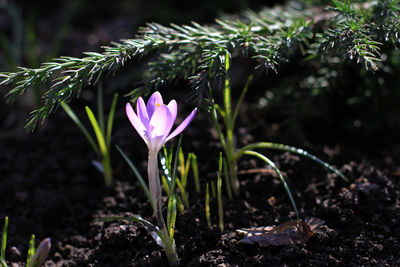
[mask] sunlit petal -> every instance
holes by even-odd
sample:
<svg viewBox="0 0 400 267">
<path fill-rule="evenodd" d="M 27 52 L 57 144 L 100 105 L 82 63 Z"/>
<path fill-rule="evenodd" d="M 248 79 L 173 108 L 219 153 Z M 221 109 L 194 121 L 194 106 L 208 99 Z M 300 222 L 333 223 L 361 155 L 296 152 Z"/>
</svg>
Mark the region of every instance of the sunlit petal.
<svg viewBox="0 0 400 267">
<path fill-rule="evenodd" d="M 142 123 L 139 118 L 134 111 L 130 103 L 127 103 L 126 106 L 126 113 L 132 125 L 138 133 L 143 139 L 146 143 L 147 144 L 148 144 L 145 136 L 146 129 L 144 125 Z"/>
<path fill-rule="evenodd" d="M 173 125 L 177 116 L 177 104 L 175 100 L 171 100 L 166 106 L 164 103 L 161 94 L 156 90 L 151 96 L 146 105 L 142 98 L 140 96 L 137 102 L 137 112 L 136 114 L 130 104 L 126 104 L 126 111 L 130 121 L 136 130 L 143 139 L 148 147 L 151 153 L 158 153 L 158 152 L 166 142 L 182 132 L 189 124 L 193 119 L 197 112 L 195 108 L 184 121 L 170 134 Z"/>
<path fill-rule="evenodd" d="M 163 101 L 161 94 L 157 91 L 153 93 L 147 103 L 147 111 L 149 119 L 151 119 L 157 107 L 159 107 L 163 105 L 164 104 Z"/>
<path fill-rule="evenodd" d="M 197 112 L 197 108 L 195 108 L 185 119 L 171 134 L 167 137 L 165 142 L 166 142 L 179 134 L 188 126 L 195 116 Z"/>
<path fill-rule="evenodd" d="M 172 115 L 170 111 L 166 105 L 162 105 L 155 110 L 150 120 L 149 127 L 150 131 L 151 145 L 152 149 L 160 149 L 165 142 L 166 138 L 170 132 L 174 123 L 174 120 L 172 120 Z"/>
<path fill-rule="evenodd" d="M 146 129 L 149 125 L 149 118 L 146 107 L 144 100 L 140 97 L 139 97 L 137 101 L 137 114 L 140 120 Z"/>
<path fill-rule="evenodd" d="M 177 115 L 177 104 L 175 100 L 174 99 L 170 101 L 167 106 L 171 113 L 172 120 L 175 122 Z"/>
</svg>

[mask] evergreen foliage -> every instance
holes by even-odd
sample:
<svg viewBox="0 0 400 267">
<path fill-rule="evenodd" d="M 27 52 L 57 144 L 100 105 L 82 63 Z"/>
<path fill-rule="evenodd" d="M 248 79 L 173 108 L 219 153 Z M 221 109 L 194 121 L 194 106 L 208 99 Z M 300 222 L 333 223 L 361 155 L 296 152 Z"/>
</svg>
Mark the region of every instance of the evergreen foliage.
<svg viewBox="0 0 400 267">
<path fill-rule="evenodd" d="M 353 62 L 370 71 L 375 71 L 384 66 L 381 60 L 381 50 L 383 46 L 397 47 L 400 41 L 400 2 L 396 0 L 383 0 L 355 2 L 332 0 L 329 7 L 307 1 L 290 2 L 286 5 L 263 9 L 257 13 L 249 10 L 235 16 L 224 16 L 216 21 L 215 25 L 200 25 L 194 21 L 191 25 L 175 25 L 165 26 L 155 23 L 150 23 L 140 29 L 138 36 L 134 39 L 125 40 L 108 47 L 101 53 L 86 52 L 84 58 L 61 57 L 45 63 L 35 69 L 20 67 L 18 72 L 0 73 L 0 85 L 8 85 L 11 89 L 7 95 L 9 102 L 13 102 L 36 84 L 46 85 L 49 89 L 44 93 L 42 107 L 32 112 L 26 127 L 32 131 L 38 123 L 45 120 L 51 111 L 63 101 L 69 101 L 80 94 L 83 87 L 94 85 L 106 74 L 116 74 L 126 62 L 147 55 L 150 59 L 148 67 L 143 74 L 141 85 L 130 93 L 131 97 L 137 97 L 163 85 L 167 82 L 182 78 L 190 81 L 195 93 L 199 100 L 208 92 L 208 87 L 222 88 L 225 77 L 225 55 L 229 54 L 231 58 L 240 57 L 253 58 L 256 63 L 254 67 L 259 70 L 278 72 L 280 65 L 291 61 L 294 55 L 301 55 L 303 59 L 320 62 L 338 62 L 348 64 Z"/>
</svg>

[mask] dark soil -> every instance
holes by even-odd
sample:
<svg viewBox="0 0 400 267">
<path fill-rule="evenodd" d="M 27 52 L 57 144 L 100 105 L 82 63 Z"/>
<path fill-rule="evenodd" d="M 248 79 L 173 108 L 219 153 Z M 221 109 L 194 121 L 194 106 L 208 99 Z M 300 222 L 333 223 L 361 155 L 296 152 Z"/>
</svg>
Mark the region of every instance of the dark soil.
<svg viewBox="0 0 400 267">
<path fill-rule="evenodd" d="M 178 215 L 175 236 L 181 266 L 295 266 L 299 265 L 356 266 L 362 265 L 395 266 L 400 265 L 400 143 L 395 131 L 385 134 L 353 137 L 364 129 L 349 133 L 337 132 L 336 125 L 344 120 L 334 112 L 327 114 L 318 109 L 319 121 L 306 126 L 295 123 L 286 128 L 275 118 L 286 115 L 278 109 L 265 115 L 257 113 L 244 103 L 237 131 L 239 145 L 257 141 L 275 141 L 304 148 L 337 167 L 349 177 L 350 181 L 345 182 L 313 162 L 287 153 L 265 151 L 267 156 L 274 160 L 287 179 L 302 217 L 314 217 L 325 221 L 325 225 L 306 244 L 272 247 L 240 244 L 235 229 L 281 224 L 295 218 L 288 198 L 279 180 L 272 172 L 265 172 L 241 174 L 241 196 L 229 201 L 225 190 L 223 194 L 225 231 L 219 232 L 216 199 L 211 200 L 212 229 L 206 225 L 204 202 L 204 189 L 206 182 L 215 180 L 220 148 L 216 133 L 205 113 L 200 113 L 185 132 L 183 150 L 197 153 L 200 166 L 202 194 L 196 194 L 191 176 L 188 186 L 190 209 Z M 90 162 L 96 157 L 80 131 L 61 110 L 47 121 L 46 125 L 32 134 L 24 134 L 19 128 L 26 116 L 17 106 L 12 108 L 1 102 L 0 108 L 0 230 L 5 216 L 9 216 L 9 225 L 6 258 L 10 266 L 24 266 L 30 237 L 34 233 L 38 241 L 51 236 L 52 248 L 45 266 L 167 266 L 165 255 L 141 225 L 124 221 L 100 223 L 98 218 L 136 214 L 151 220 L 152 210 L 138 182 L 117 151 L 112 151 L 115 183 L 112 188 L 105 188 L 102 176 Z M 126 1 L 135 8 L 122 6 L 117 11 L 110 7 L 110 1 L 82 2 L 84 12 L 78 12 L 59 52 L 63 55 L 81 56 L 83 51 L 94 51 L 102 45 L 124 38 L 131 38 L 138 26 L 152 20 L 165 24 L 171 23 L 212 22 L 218 10 L 230 13 L 248 7 L 259 9 L 266 1 L 202 1 L 196 8 L 184 1 Z M 38 46 L 44 55 L 49 49 L 69 10 L 52 1 L 40 1 L 45 8 L 38 8 L 41 4 L 29 1 L 29 5 L 23 5 L 23 17 L 27 17 L 31 8 L 36 7 Z M 147 156 L 146 146 L 130 125 L 120 101 L 112 140 L 127 152 L 144 175 Z M 265 169 L 265 164 L 245 156 L 240 163 L 239 170 Z M 10 34 L 13 28 L 10 19 L 3 13 L 0 17 L 0 30 Z M 247 96 L 253 104 L 265 90 L 265 80 L 258 85 L 259 93 Z M 74 110 L 83 110 L 83 104 L 75 103 Z M 172 2 L 180 8 L 164 9 Z M 132 85 L 121 84 L 121 88 L 128 91 Z M 82 111 L 80 118 L 85 122 L 86 118 Z M 287 67 L 298 73 L 299 68 Z M 332 106 L 337 104 L 329 97 Z M 176 17 L 171 20 L 170 13 Z"/>
<path fill-rule="evenodd" d="M 370 265 L 393 266 L 400 263 L 399 243 L 400 229 L 400 172 L 398 146 L 382 148 L 378 154 L 367 153 L 380 146 L 369 144 L 373 149 L 369 150 L 364 146 L 353 146 L 338 144 L 329 146 L 303 141 L 302 147 L 335 165 L 349 177 L 350 181 L 345 182 L 313 162 L 290 154 L 267 151 L 267 155 L 273 158 L 286 177 L 301 213 L 301 217 L 315 217 L 326 221 L 321 232 L 314 234 L 306 244 L 272 247 L 262 247 L 237 243 L 240 239 L 235 233 L 235 229 L 279 224 L 295 218 L 288 199 L 277 177 L 268 172 L 241 174 L 241 196 L 229 201 L 224 191 L 224 213 L 225 231 L 219 232 L 216 201 L 212 200 L 211 212 L 213 225 L 211 230 L 206 224 L 204 206 L 204 184 L 215 179 L 219 146 L 206 114 L 200 113 L 185 134 L 183 147 L 186 152 L 193 151 L 198 155 L 203 193 L 197 196 L 191 179 L 188 186 L 191 208 L 178 216 L 175 236 L 181 266 L 283 266 L 312 265 L 347 266 Z M 43 130 L 21 138 L 5 137 L 0 139 L 0 217 L 2 226 L 4 216 L 9 216 L 9 228 L 6 257 L 11 266 L 24 266 L 30 234 L 34 233 L 39 241 L 47 236 L 52 238 L 52 248 L 45 266 L 167 266 L 164 254 L 141 225 L 124 221 L 98 222 L 99 218 L 112 215 L 121 216 L 135 213 L 151 220 L 151 209 L 142 190 L 128 167 L 117 152 L 113 152 L 115 185 L 111 188 L 104 187 L 101 174 L 90 163 L 95 156 L 81 133 L 65 114 L 60 112 L 49 120 Z M 121 106 L 117 115 L 113 140 L 129 154 L 141 171 L 145 174 L 146 147 L 130 125 Z M 238 140 L 242 143 L 259 140 L 260 136 L 269 136 L 259 124 L 251 127 L 239 127 Z M 240 170 L 266 168 L 261 162 L 245 157 L 240 163 Z"/>
</svg>

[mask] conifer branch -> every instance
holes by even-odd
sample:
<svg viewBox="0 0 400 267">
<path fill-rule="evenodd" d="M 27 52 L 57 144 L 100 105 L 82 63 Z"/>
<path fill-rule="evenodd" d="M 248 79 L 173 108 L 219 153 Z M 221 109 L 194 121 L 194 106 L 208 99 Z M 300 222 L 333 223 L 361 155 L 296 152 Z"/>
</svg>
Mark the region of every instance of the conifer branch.
<svg viewBox="0 0 400 267">
<path fill-rule="evenodd" d="M 318 6 L 305 6 L 293 1 L 282 7 L 265 8 L 259 12 L 246 11 L 235 16 L 225 16 L 216 21 L 215 25 L 201 25 L 195 22 L 190 25 L 175 25 L 165 26 L 155 23 L 150 23 L 140 29 L 136 39 L 129 39 L 105 48 L 102 53 L 93 53 L 87 52 L 83 58 L 67 57 L 56 58 L 52 62 L 44 63 L 37 69 L 20 68 L 16 73 L 0 73 L 0 85 L 7 85 L 12 89 L 7 93 L 8 101 L 13 102 L 30 88 L 39 84 L 50 86 L 43 96 L 43 106 L 32 112 L 26 127 L 32 130 L 39 122 L 43 122 L 52 110 L 62 101 L 68 101 L 79 95 L 83 87 L 96 84 L 105 74 L 116 74 L 127 61 L 150 53 L 152 57 L 143 76 L 142 86 L 132 91 L 131 96 L 136 97 L 176 79 L 186 79 L 190 81 L 197 96 L 201 99 L 210 86 L 221 88 L 225 74 L 225 55 L 229 54 L 230 58 L 241 57 L 250 57 L 256 60 L 256 68 L 264 70 L 277 72 L 280 65 L 290 60 L 292 55 L 307 52 L 319 60 L 324 59 L 340 58 L 343 63 L 350 61 L 360 64 L 369 70 L 378 70 L 380 59 L 380 48 L 387 43 L 399 45 L 400 13 L 400 3 L 396 0 L 378 0 L 356 5 L 346 1 L 332 0 L 332 6 L 328 9 Z"/>
</svg>

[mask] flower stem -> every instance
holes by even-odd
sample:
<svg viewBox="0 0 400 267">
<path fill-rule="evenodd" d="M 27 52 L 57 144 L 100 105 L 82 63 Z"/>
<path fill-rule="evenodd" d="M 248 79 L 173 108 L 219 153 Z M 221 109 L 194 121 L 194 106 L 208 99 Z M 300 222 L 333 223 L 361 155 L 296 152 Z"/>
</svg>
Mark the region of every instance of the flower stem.
<svg viewBox="0 0 400 267">
<path fill-rule="evenodd" d="M 169 263 L 172 266 L 176 266 L 177 264 L 178 259 L 178 255 L 176 251 L 176 247 L 175 242 L 176 241 L 172 240 L 171 241 L 167 243 L 164 249 L 165 252 Z"/>
<path fill-rule="evenodd" d="M 174 239 L 169 237 L 169 232 L 166 226 L 164 219 L 162 215 L 162 190 L 159 175 L 158 162 L 157 158 L 157 154 L 150 151 L 148 157 L 148 171 L 149 189 L 152 201 L 155 208 L 154 212 L 159 230 L 160 236 L 165 244 L 164 248 L 168 261 L 171 266 L 175 266 L 177 264 L 178 256 L 176 251 L 176 247 Z"/>
<path fill-rule="evenodd" d="M 158 226 L 162 232 L 165 227 L 165 223 L 162 214 L 162 203 L 161 199 L 162 193 L 160 181 L 159 177 L 159 173 L 157 157 L 157 153 L 152 153 L 150 150 L 148 157 L 148 171 L 149 189 L 152 201 L 154 206 L 155 206 L 154 213 L 155 216 L 157 221 Z"/>
</svg>

